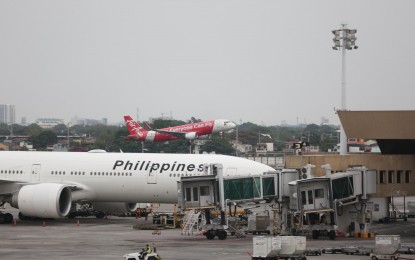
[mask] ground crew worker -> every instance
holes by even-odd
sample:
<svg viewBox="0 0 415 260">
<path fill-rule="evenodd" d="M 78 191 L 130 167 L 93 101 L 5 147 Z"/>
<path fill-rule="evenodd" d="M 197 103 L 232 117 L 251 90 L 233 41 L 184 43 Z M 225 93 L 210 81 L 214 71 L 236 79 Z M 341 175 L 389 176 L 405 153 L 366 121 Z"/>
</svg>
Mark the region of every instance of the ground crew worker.
<svg viewBox="0 0 415 260">
<path fill-rule="evenodd" d="M 148 244 L 147 244 L 145 249 L 143 253 L 142 259 L 145 259 L 146 255 L 151 253 L 152 251 Z"/>
<path fill-rule="evenodd" d="M 149 254 L 152 252 L 152 251 L 148 244 L 146 246 L 146 253 Z"/>
</svg>

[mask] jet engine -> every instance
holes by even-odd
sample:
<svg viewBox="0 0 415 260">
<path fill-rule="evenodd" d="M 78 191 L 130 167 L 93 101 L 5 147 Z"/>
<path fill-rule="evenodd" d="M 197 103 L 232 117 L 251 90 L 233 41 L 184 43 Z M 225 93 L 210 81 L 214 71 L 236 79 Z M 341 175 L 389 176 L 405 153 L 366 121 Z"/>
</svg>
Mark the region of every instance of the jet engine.
<svg viewBox="0 0 415 260">
<path fill-rule="evenodd" d="M 95 211 L 99 211 L 108 214 L 118 214 L 129 213 L 133 212 L 138 208 L 139 204 L 137 203 L 132 203 L 112 202 L 93 202 L 92 204 L 93 208 Z"/>
<path fill-rule="evenodd" d="M 210 139 L 210 135 L 201 135 L 197 137 L 197 139 L 202 140 L 206 140 Z"/>
<path fill-rule="evenodd" d="M 189 140 L 192 140 L 197 138 L 197 133 L 195 132 L 190 132 L 185 134 L 185 138 Z"/>
<path fill-rule="evenodd" d="M 72 199 L 71 190 L 70 188 L 62 184 L 48 183 L 39 183 L 41 184 L 25 185 L 19 191 L 12 196 L 12 206 L 18 208 L 24 216 L 47 218 L 57 218 L 66 216 L 69 212 L 71 208 Z"/>
</svg>

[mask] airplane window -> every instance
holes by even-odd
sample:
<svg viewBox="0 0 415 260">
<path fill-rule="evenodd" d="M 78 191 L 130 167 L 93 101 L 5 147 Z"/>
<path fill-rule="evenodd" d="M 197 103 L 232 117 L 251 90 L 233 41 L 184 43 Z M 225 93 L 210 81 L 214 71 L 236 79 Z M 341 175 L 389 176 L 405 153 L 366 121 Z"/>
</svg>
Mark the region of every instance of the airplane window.
<svg viewBox="0 0 415 260">
<path fill-rule="evenodd" d="M 59 175 L 63 174 L 61 173 L 63 172 L 59 171 Z"/>
<path fill-rule="evenodd" d="M 85 172 L 83 172 L 83 175 L 85 175 Z"/>
<path fill-rule="evenodd" d="M 122 173 L 122 176 L 124 176 L 124 173 Z"/>
<path fill-rule="evenodd" d="M 130 176 L 132 176 L 132 173 L 130 173 Z"/>
<path fill-rule="evenodd" d="M 95 171 L 94 173 L 95 177 L 97 173 Z"/>
<path fill-rule="evenodd" d="M 112 176 L 112 173 L 110 173 L 110 176 Z"/>
<path fill-rule="evenodd" d="M 118 176 L 120 176 L 120 173 L 118 173 Z"/>
<path fill-rule="evenodd" d="M 73 172 L 71 172 L 71 175 L 73 175 Z"/>
</svg>

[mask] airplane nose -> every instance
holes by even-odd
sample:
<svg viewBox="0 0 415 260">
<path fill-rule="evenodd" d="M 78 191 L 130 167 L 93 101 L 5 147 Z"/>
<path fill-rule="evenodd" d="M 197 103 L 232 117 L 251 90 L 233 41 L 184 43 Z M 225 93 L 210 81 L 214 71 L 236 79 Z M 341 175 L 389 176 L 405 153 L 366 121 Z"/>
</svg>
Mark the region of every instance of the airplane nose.
<svg viewBox="0 0 415 260">
<path fill-rule="evenodd" d="M 236 128 L 237 125 L 235 124 L 237 123 L 232 122 L 228 123 L 229 130 L 230 129 Z"/>
</svg>

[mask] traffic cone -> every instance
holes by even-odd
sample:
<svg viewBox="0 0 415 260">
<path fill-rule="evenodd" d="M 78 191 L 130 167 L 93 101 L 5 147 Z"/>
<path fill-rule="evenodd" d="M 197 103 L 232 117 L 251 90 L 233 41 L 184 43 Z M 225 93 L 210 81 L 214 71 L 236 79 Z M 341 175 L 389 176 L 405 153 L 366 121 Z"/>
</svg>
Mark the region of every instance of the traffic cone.
<svg viewBox="0 0 415 260">
<path fill-rule="evenodd" d="M 80 226 L 80 221 L 78 220 L 77 219 L 76 226 Z"/>
</svg>

